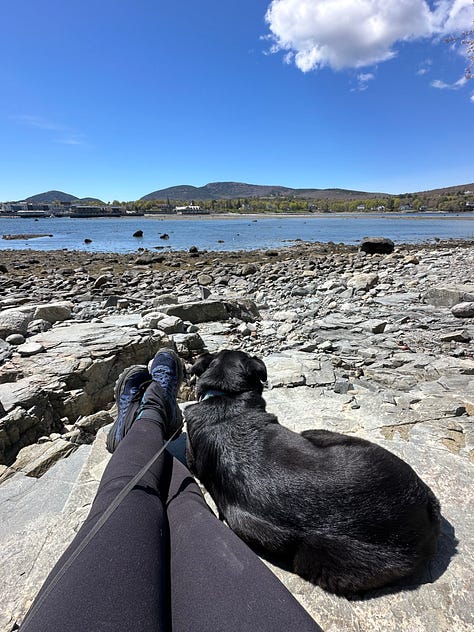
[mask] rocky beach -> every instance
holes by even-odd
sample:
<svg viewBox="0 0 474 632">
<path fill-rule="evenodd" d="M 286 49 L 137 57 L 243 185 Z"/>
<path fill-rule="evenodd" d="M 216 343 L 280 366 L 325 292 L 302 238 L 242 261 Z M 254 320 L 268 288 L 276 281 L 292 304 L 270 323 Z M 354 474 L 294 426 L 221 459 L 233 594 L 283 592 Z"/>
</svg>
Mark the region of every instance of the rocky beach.
<svg viewBox="0 0 474 632">
<path fill-rule="evenodd" d="M 131 364 L 146 363 L 161 346 L 174 346 L 188 365 L 203 349 L 238 348 L 263 358 L 270 378 L 264 395 L 268 410 L 278 415 L 280 422 L 296 431 L 319 427 L 371 439 L 406 460 L 432 489 L 441 502 L 443 519 L 439 550 L 429 567 L 405 586 L 375 592 L 355 602 L 336 597 L 276 567 L 271 568 L 326 632 L 418 631 L 463 632 L 474 628 L 473 500 L 474 496 L 474 281 L 474 243 L 463 241 L 438 242 L 429 244 L 403 245 L 381 252 L 337 244 L 299 242 L 285 249 L 212 253 L 192 248 L 185 252 L 142 251 L 134 254 L 93 253 L 66 251 L 2 250 L 0 262 L 0 544 L 3 553 L 0 574 L 0 632 L 9 632 L 19 625 L 42 582 L 85 518 L 107 460 L 104 430 L 114 417 L 113 386 L 120 372 Z M 183 407 L 194 398 L 192 387 L 185 383 L 180 394 Z M 174 449 L 182 453 L 182 439 Z"/>
</svg>

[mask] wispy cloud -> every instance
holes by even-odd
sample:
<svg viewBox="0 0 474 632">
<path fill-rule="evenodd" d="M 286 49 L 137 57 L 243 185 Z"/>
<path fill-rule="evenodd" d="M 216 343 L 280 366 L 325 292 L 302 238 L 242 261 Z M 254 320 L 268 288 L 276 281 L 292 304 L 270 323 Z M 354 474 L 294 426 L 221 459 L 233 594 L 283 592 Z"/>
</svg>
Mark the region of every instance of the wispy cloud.
<svg viewBox="0 0 474 632">
<path fill-rule="evenodd" d="M 419 68 L 416 73 L 417 75 L 422 76 L 426 74 L 431 71 L 432 60 L 430 59 L 426 59 L 420 64 Z"/>
<path fill-rule="evenodd" d="M 436 80 L 432 81 L 430 85 L 435 88 L 440 89 L 456 90 L 462 88 L 469 80 L 464 76 L 463 76 L 455 82 L 450 84 L 440 80 Z"/>
<path fill-rule="evenodd" d="M 362 92 L 367 90 L 369 82 L 375 79 L 375 75 L 372 73 L 359 73 L 356 78 L 357 80 L 357 87 L 352 89 L 351 91 L 355 91 Z"/>
<path fill-rule="evenodd" d="M 63 124 L 43 118 L 41 116 L 25 114 L 26 115 L 14 115 L 10 117 L 10 119 L 21 125 L 47 132 L 51 132 L 50 139 L 52 142 L 69 145 L 86 145 L 86 139 L 84 135 Z"/>
<path fill-rule="evenodd" d="M 70 135 L 65 135 L 55 140 L 55 142 L 62 144 L 71 145 L 85 145 L 86 143 L 85 137 L 81 134 L 68 134 Z"/>
<path fill-rule="evenodd" d="M 34 115 L 15 115 L 10 118 L 18 123 L 31 127 L 43 130 L 54 131 L 63 131 L 66 129 L 65 126 L 49 121 L 41 117 Z"/>
</svg>

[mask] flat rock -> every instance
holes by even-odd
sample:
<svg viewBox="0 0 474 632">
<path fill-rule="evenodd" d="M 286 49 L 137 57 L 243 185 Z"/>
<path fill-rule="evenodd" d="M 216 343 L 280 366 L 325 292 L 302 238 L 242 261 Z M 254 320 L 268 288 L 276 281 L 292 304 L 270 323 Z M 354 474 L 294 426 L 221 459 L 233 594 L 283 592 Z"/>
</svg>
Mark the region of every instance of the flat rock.
<svg viewBox="0 0 474 632">
<path fill-rule="evenodd" d="M 469 552 L 474 544 L 474 514 L 472 506 L 474 495 L 474 465 L 470 462 L 469 439 L 465 434 L 465 447 L 455 451 L 448 444 L 449 432 L 462 434 L 458 428 L 468 428 L 468 418 L 461 418 L 455 427 L 449 417 L 439 420 L 441 410 L 452 411 L 451 402 L 412 410 L 409 397 L 405 407 L 383 402 L 388 399 L 383 392 L 378 393 L 355 381 L 353 386 L 360 408 L 353 409 L 347 396 L 334 393 L 326 387 L 295 386 L 294 380 L 322 370 L 322 364 L 313 354 L 304 362 L 305 353 L 287 351 L 264 358 L 271 381 L 283 384 L 290 374 L 293 388 L 279 387 L 264 392 L 268 411 L 277 414 L 281 423 L 298 432 L 312 428 L 321 428 L 356 435 L 375 441 L 407 461 L 430 486 L 440 499 L 444 518 L 439 550 L 427 569 L 396 591 L 382 590 L 373 594 L 370 599 L 350 601 L 333 596 L 292 574 L 275 567 L 270 567 L 326 632 L 378 632 L 382 630 L 430 632 L 435 628 L 441 632 L 465 632 L 474 624 L 471 605 L 474 562 Z M 0 542 L 6 553 L 7 564 L 2 568 L 6 598 L 4 602 L 5 621 L 20 621 L 49 570 L 66 546 L 86 515 L 108 457 L 104 445 L 105 433 L 101 432 L 95 442 L 88 463 L 64 506 L 60 520 L 46 522 L 44 514 L 26 529 L 18 528 L 14 535 Z M 390 410 L 398 408 L 400 414 L 394 415 Z M 461 361 L 453 359 L 452 367 Z M 20 480 L 18 485 L 28 485 Z M 50 476 L 54 468 L 44 476 Z"/>
<path fill-rule="evenodd" d="M 33 356 L 40 353 L 44 352 L 45 350 L 42 344 L 35 342 L 28 342 L 17 346 L 17 350 L 22 356 L 26 357 Z"/>
<path fill-rule="evenodd" d="M 38 444 L 34 444 L 21 449 L 12 467 L 15 471 L 24 473 L 27 476 L 38 478 L 42 476 L 51 466 L 59 460 L 69 456 L 78 446 L 62 439 L 58 439 L 47 443 Z"/>
<path fill-rule="evenodd" d="M 452 307 L 457 304 L 463 302 L 470 302 L 474 301 L 474 285 L 470 284 L 462 285 L 441 285 L 430 287 L 423 295 L 423 297 L 426 302 L 439 307 Z"/>
<path fill-rule="evenodd" d="M 33 442 L 40 436 L 59 428 L 61 419 L 67 418 L 73 424 L 78 417 L 88 415 L 104 408 L 113 401 L 113 389 L 115 381 L 122 370 L 133 364 L 146 364 L 160 347 L 172 344 L 164 333 L 140 331 L 133 327 L 121 327 L 103 323 L 76 323 L 69 326 L 57 326 L 28 340 L 41 346 L 45 352 L 26 358 L 13 358 L 0 368 L 0 383 L 5 375 L 5 381 L 0 384 L 0 400 L 7 412 L 17 416 L 13 419 L 9 416 L 0 419 L 0 461 L 13 451 Z M 11 382 L 9 375 L 21 374 L 21 378 Z M 18 414 L 14 410 L 23 411 L 17 420 Z"/>
<path fill-rule="evenodd" d="M 447 333 L 440 336 L 440 341 L 445 342 L 457 342 L 466 343 L 470 341 L 472 337 L 470 333 L 464 329 L 458 330 Z"/>
<path fill-rule="evenodd" d="M 283 352 L 279 354 L 275 354 L 265 357 L 264 361 L 267 368 L 270 383 L 272 387 L 289 386 L 297 386 L 304 385 L 307 379 L 311 380 L 312 374 L 319 371 L 321 366 L 320 362 L 307 353 L 295 354 L 288 352 Z"/>
<path fill-rule="evenodd" d="M 88 254 L 81 268 L 71 269 L 69 254 L 47 256 L 47 266 L 57 272 L 43 277 L 44 262 L 37 277 L 31 254 L 8 255 L 8 275 L 2 278 L 7 293 L 0 301 L 1 310 L 22 310 L 66 300 L 73 302 L 74 327 L 56 322 L 43 354 L 22 359 L 16 351 L 0 370 L 0 452 L 16 450 L 42 436 L 46 446 L 78 433 L 90 438 L 97 427 L 110 418 L 102 408 L 110 406 L 114 379 L 123 366 L 145 362 L 151 357 L 140 348 L 146 338 L 160 340 L 163 333 L 153 328 L 136 329 L 140 319 L 150 309 L 163 313 L 162 305 L 220 303 L 218 318 L 189 326 L 190 319 L 181 317 L 188 333 L 199 333 L 206 349 L 233 348 L 246 350 L 266 360 L 271 390 L 264 391 L 269 410 L 294 431 L 321 427 L 373 440 L 405 459 L 439 495 L 444 518 L 440 551 L 422 575 L 392 594 L 388 590 L 351 602 L 334 597 L 291 574 L 272 568 L 326 631 L 463 632 L 474 628 L 472 609 L 474 577 L 472 555 L 473 546 L 474 386 L 474 322 L 457 320 L 449 309 L 460 302 L 474 302 L 474 284 L 468 283 L 474 263 L 473 245 L 402 246 L 389 256 L 367 256 L 355 248 L 301 243 L 273 254 L 202 253 L 194 260 L 185 253 L 164 256 L 164 265 L 133 267 L 135 256 Z M 84 446 L 52 467 L 38 480 L 18 474 L 4 484 L 15 483 L 0 520 L 2 606 L 0 617 L 0 632 L 19 621 L 45 576 L 86 516 L 108 454 L 99 455 L 100 430 L 86 468 L 64 495 L 50 479 L 51 499 L 40 494 L 42 481 L 80 455 Z M 199 300 L 199 274 L 213 275 L 212 300 Z M 9 511 L 15 498 L 20 502 L 24 496 L 31 509 L 30 516 Z M 14 514 L 19 518 L 8 542 L 1 537 L 1 529 Z M 382 335 L 375 333 L 366 323 L 373 320 L 387 323 Z M 0 342 L 0 358 L 13 353 L 10 346 Z M 178 339 L 187 358 L 198 352 Z M 60 497 L 61 515 L 55 514 L 55 498 Z M 35 506 L 34 486 L 44 506 Z M 106 296 L 114 296 L 111 307 L 104 309 Z M 255 271 L 243 274 L 248 261 Z M 87 333 L 82 337 L 74 331 L 75 326 Z M 101 275 L 100 288 L 91 286 Z M 185 400 L 194 396 L 188 386 Z M 81 429 L 74 421 L 91 425 Z M 259 320 L 257 304 L 265 320 Z"/>
<path fill-rule="evenodd" d="M 2 563 L 0 567 L 0 581 L 2 597 L 2 607 L 0 611 L 0 632 L 10 632 L 16 622 L 22 620 L 40 587 L 55 563 L 67 546 L 87 514 L 98 484 L 98 478 L 92 479 L 92 473 L 87 477 L 83 471 L 90 462 L 91 446 L 84 445 L 68 458 L 60 461 L 38 480 L 19 473 L 0 486 L 0 509 L 2 513 L 0 524 L 0 548 L 2 552 Z M 81 495 L 74 493 L 82 482 Z M 73 507 L 67 502 L 74 497 Z M 86 487 L 89 494 L 84 494 Z"/>
</svg>

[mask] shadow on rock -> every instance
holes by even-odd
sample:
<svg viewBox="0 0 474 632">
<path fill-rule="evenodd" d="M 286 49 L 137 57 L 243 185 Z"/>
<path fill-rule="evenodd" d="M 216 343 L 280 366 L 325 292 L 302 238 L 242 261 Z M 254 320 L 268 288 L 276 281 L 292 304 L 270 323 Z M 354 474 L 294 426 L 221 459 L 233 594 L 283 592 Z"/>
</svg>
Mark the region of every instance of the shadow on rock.
<svg viewBox="0 0 474 632">
<path fill-rule="evenodd" d="M 367 592 L 362 595 L 353 597 L 351 601 L 364 601 L 403 591 L 409 591 L 416 590 L 421 586 L 425 584 L 433 584 L 444 574 L 457 551 L 458 540 L 455 536 L 454 526 L 442 516 L 441 523 L 441 531 L 438 546 L 438 550 L 429 563 L 425 565 L 419 572 L 403 580 L 394 583 L 386 588 Z"/>
<path fill-rule="evenodd" d="M 403 591 L 415 591 L 422 585 L 435 583 L 444 573 L 447 569 L 451 560 L 457 552 L 457 547 L 458 541 L 455 535 L 454 527 L 445 518 L 441 518 L 441 530 L 437 552 L 428 564 L 423 567 L 419 572 L 404 579 L 393 583 L 388 586 L 345 598 L 349 601 L 367 601 Z M 267 554 L 267 552 L 253 549 L 257 554 L 275 566 L 287 572 L 294 573 L 291 568 L 272 556 Z"/>
</svg>

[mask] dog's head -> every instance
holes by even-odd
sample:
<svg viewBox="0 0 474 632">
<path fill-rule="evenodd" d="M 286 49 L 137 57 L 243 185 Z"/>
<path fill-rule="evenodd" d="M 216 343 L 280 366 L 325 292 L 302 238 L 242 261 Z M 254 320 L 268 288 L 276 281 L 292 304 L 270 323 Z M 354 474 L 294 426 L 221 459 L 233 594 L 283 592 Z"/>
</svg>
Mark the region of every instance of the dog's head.
<svg viewBox="0 0 474 632">
<path fill-rule="evenodd" d="M 207 353 L 199 356 L 190 372 L 198 377 L 196 392 L 199 400 L 207 390 L 216 390 L 231 394 L 235 394 L 248 391 L 256 391 L 261 394 L 263 390 L 263 384 L 267 379 L 267 372 L 266 367 L 262 360 L 241 351 L 224 350 L 216 354 Z"/>
</svg>

